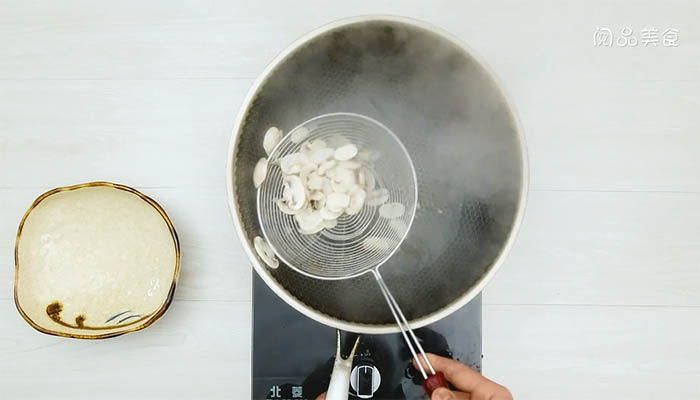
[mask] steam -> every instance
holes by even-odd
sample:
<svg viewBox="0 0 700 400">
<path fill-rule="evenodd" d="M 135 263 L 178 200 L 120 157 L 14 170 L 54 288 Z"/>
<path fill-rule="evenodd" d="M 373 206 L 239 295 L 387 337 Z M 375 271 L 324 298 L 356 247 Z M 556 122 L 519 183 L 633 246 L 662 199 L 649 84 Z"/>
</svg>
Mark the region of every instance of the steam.
<svg viewBox="0 0 700 400">
<path fill-rule="evenodd" d="M 384 124 L 398 136 L 409 152 L 417 172 L 420 208 L 407 239 L 392 259 L 379 268 L 408 317 L 413 318 L 436 311 L 464 293 L 483 276 L 508 239 L 517 212 L 521 186 L 522 163 L 516 125 L 506 102 L 488 72 L 460 48 L 444 38 L 421 28 L 393 22 L 372 21 L 343 27 L 315 39 L 294 53 L 272 75 L 258 99 L 254 125 L 262 134 L 269 125 L 281 126 L 286 131 L 317 115 L 332 112 L 353 112 L 369 116 Z M 350 314 L 359 322 L 373 323 L 392 320 L 377 287 L 358 289 L 357 284 L 333 282 L 337 289 L 330 300 L 327 290 L 302 294 L 309 305 L 328 314 L 347 319 Z M 417 293 L 432 294 L 432 302 L 425 302 Z M 292 292 L 305 290 L 302 283 L 299 288 L 289 287 Z M 281 267 L 275 274 L 284 273 Z"/>
</svg>

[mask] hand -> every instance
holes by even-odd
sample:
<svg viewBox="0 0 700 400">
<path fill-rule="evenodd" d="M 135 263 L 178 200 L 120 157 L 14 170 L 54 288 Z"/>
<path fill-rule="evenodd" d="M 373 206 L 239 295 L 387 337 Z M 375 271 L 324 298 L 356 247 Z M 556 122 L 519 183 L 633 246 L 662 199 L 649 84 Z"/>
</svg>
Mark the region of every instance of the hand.
<svg viewBox="0 0 700 400">
<path fill-rule="evenodd" d="M 482 376 L 482 375 L 463 364 L 453 360 L 428 353 L 427 355 L 430 362 L 436 371 L 443 373 L 447 381 L 451 383 L 457 390 L 453 391 L 446 388 L 439 388 L 433 391 L 431 396 L 431 400 L 514 400 L 508 389 Z M 413 360 L 414 367 L 418 368 L 418 359 Z M 424 369 L 428 370 L 427 366 L 423 363 Z"/>
</svg>

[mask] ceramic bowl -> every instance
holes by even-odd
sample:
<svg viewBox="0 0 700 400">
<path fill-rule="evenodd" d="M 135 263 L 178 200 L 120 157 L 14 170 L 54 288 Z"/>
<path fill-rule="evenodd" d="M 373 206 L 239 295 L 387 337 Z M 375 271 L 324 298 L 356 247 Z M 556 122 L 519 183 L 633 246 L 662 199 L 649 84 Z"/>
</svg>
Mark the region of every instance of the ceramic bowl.
<svg viewBox="0 0 700 400">
<path fill-rule="evenodd" d="M 17 233 L 15 251 L 15 303 L 20 314 L 34 328 L 47 334 L 84 339 L 95 339 L 111 337 L 145 328 L 159 318 L 167 309 L 173 297 L 179 270 L 179 244 L 175 230 L 164 210 L 155 201 L 132 188 L 107 182 L 93 182 L 54 189 L 39 196 L 28 209 L 21 221 Z"/>
</svg>

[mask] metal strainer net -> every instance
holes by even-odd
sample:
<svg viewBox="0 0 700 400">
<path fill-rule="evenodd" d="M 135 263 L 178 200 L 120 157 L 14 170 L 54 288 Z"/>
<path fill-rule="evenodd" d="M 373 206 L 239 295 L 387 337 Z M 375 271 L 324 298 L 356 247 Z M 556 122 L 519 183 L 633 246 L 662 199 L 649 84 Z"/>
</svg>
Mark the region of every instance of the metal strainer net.
<svg viewBox="0 0 700 400">
<path fill-rule="evenodd" d="M 419 370 L 425 380 L 431 377 L 435 383 L 426 383 L 426 388 L 434 385 L 447 387 L 441 374 L 437 375 L 418 339 L 412 330 L 398 303 L 382 278 L 378 268 L 394 254 L 410 229 L 416 209 L 417 189 L 417 179 L 413 165 L 406 149 L 393 132 L 375 120 L 361 115 L 349 113 L 332 113 L 313 118 L 290 132 L 273 150 L 270 157 L 272 165 L 257 195 L 260 224 L 266 238 L 277 254 L 290 267 L 318 279 L 346 279 L 371 271 L 376 279 L 380 289 L 413 357 L 420 353 L 427 369 L 419 362 Z M 294 132 L 301 129 L 309 130 L 308 141 L 322 140 L 334 148 L 350 143 L 356 145 L 366 156 L 362 166 L 374 176 L 379 188 L 388 189 L 390 203 L 399 203 L 405 207 L 404 213 L 396 218 L 384 218 L 376 206 L 365 205 L 359 213 L 353 216 L 343 215 L 336 226 L 316 234 L 302 234 L 296 228 L 294 218 L 277 209 L 276 201 L 283 195 L 283 173 L 277 162 L 286 155 L 302 151 L 302 142 L 294 143 Z M 380 239 L 385 246 L 372 245 L 372 239 Z M 401 225 L 391 225 L 399 221 Z"/>
<path fill-rule="evenodd" d="M 408 232 L 415 213 L 417 193 L 415 170 L 406 149 L 393 132 L 375 120 L 358 114 L 346 113 L 332 113 L 313 118 L 287 134 L 270 155 L 268 173 L 259 190 L 257 198 L 260 224 L 265 237 L 275 252 L 286 264 L 302 273 L 321 279 L 342 279 L 356 276 L 381 265 L 396 251 Z M 350 142 L 360 149 L 357 159 L 363 166 L 363 170 L 374 174 L 377 189 L 383 188 L 388 190 L 389 196 L 387 203 L 400 203 L 406 208 L 401 217 L 390 219 L 379 216 L 379 207 L 365 205 L 358 214 L 352 216 L 345 214 L 339 218 L 336 226 L 311 235 L 299 233 L 293 216 L 282 213 L 275 202 L 282 197 L 284 175 L 277 161 L 290 154 L 300 152 L 303 143 L 322 140 L 334 149 Z M 310 135 L 303 141 L 296 143 L 292 140 L 295 130 L 307 129 Z"/>
</svg>

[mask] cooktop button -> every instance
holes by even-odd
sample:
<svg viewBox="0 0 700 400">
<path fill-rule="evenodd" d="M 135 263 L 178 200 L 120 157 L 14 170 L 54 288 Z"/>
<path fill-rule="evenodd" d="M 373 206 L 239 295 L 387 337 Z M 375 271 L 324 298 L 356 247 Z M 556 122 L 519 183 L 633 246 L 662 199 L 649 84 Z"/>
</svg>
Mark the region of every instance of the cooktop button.
<svg viewBox="0 0 700 400">
<path fill-rule="evenodd" d="M 354 367 L 354 368 L 351 372 L 350 383 L 353 390 L 358 398 L 365 399 L 372 398 L 374 394 L 378 389 L 381 383 L 381 376 L 379 370 L 373 365 L 367 363 L 363 363 Z"/>
</svg>

